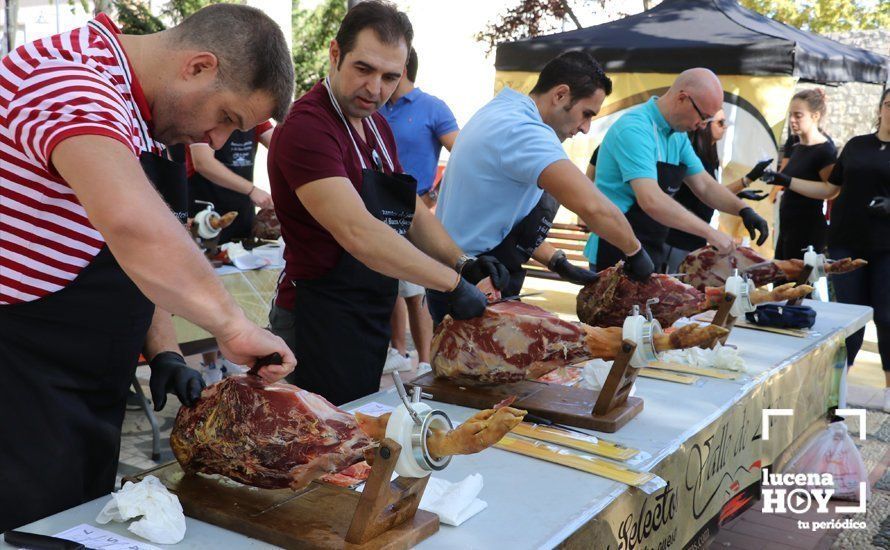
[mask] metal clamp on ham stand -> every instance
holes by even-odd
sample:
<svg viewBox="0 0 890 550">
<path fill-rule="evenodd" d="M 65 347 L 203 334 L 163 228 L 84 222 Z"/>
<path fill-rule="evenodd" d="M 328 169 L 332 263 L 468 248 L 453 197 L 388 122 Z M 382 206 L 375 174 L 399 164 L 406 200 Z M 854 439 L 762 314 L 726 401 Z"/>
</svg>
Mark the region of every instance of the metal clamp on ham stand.
<svg viewBox="0 0 890 550">
<path fill-rule="evenodd" d="M 715 315 L 712 324 L 725 328 L 731 331 L 737 320 L 743 317 L 746 313 L 754 311 L 756 308 L 751 300 L 751 295 L 755 288 L 753 281 L 748 280 L 747 275 L 743 276 L 739 275 L 739 270 L 735 269 L 733 275 L 726 280 L 724 293 L 722 302 Z M 729 334 L 719 340 L 720 344 L 725 344 Z"/>
<path fill-rule="evenodd" d="M 205 204 L 206 208 L 196 213 L 193 220 L 191 228 L 191 232 L 196 241 L 210 258 L 218 253 L 218 238 L 222 230 L 219 223 L 221 218 L 220 214 L 215 211 L 215 207 L 213 203 L 207 201 L 195 200 L 195 204 Z"/>
<path fill-rule="evenodd" d="M 431 429 L 446 431 L 453 429 L 453 425 L 446 413 L 421 402 L 422 397 L 431 397 L 415 385 L 409 398 L 398 372 L 393 372 L 392 377 L 402 402 L 391 415 L 386 427 L 386 437 L 375 453 L 372 470 L 360 497 L 351 523 L 345 539 L 347 543 L 361 545 L 372 542 L 375 537 L 418 516 L 414 523 L 417 538 L 414 544 L 438 531 L 438 518 L 434 515 L 417 509 L 431 472 L 444 469 L 451 462 L 451 457 L 434 457 L 427 448 L 427 439 Z M 400 476 L 390 482 L 393 472 Z"/>
<path fill-rule="evenodd" d="M 652 317 L 651 306 L 659 301 L 653 298 L 646 301 L 645 315 L 640 315 L 640 306 L 634 305 L 630 316 L 625 319 L 622 330 L 623 341 L 619 352 L 614 361 L 594 407 L 594 415 L 609 416 L 618 408 L 630 406 L 629 414 L 623 415 L 621 426 L 642 411 L 643 400 L 629 395 L 640 369 L 659 358 L 655 345 L 655 336 L 663 332 L 659 322 Z"/>
</svg>

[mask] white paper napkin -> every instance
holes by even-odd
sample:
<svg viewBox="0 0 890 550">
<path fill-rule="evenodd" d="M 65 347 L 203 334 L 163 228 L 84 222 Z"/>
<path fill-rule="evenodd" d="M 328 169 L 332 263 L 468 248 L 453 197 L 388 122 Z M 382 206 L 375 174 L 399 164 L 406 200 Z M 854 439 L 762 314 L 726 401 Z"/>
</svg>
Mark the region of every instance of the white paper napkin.
<svg viewBox="0 0 890 550">
<path fill-rule="evenodd" d="M 460 482 L 453 483 L 434 477 L 430 477 L 419 506 L 422 509 L 437 514 L 441 522 L 454 526 L 458 526 L 487 507 L 487 503 L 477 498 L 483 486 L 483 477 L 477 473 L 469 476 Z"/>
<path fill-rule="evenodd" d="M 177 497 L 168 491 L 157 477 L 149 475 L 137 483 L 127 482 L 121 490 L 112 494 L 112 499 L 105 505 L 96 518 L 97 523 L 105 524 L 112 520 L 121 522 L 142 516 L 140 520 L 132 523 L 127 529 L 140 537 L 160 544 L 176 544 L 184 538 L 186 525 L 182 507 Z"/>
</svg>

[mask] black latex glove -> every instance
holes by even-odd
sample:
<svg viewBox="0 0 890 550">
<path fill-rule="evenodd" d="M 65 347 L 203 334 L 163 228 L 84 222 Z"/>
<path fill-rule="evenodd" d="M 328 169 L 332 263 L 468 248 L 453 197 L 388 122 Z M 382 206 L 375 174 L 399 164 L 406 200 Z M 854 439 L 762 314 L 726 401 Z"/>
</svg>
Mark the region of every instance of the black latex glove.
<svg viewBox="0 0 890 550">
<path fill-rule="evenodd" d="M 500 290 L 504 288 L 510 280 L 510 276 L 506 267 L 498 260 L 492 256 L 484 255 L 476 258 L 465 263 L 461 271 L 461 276 L 474 285 L 477 284 L 486 277 L 490 277 L 493 285 L 496 289 Z"/>
<path fill-rule="evenodd" d="M 484 312 L 488 301 L 486 295 L 463 277 L 457 287 L 447 295 L 449 305 L 448 312 L 454 319 L 461 320 L 473 318 L 481 316 Z"/>
<path fill-rule="evenodd" d="M 757 245 L 762 245 L 766 240 L 769 234 L 769 230 L 767 221 L 756 213 L 751 207 L 745 207 L 738 214 L 741 218 L 745 227 L 748 231 L 752 242 L 756 235 L 755 231 L 759 233 L 759 237 L 756 241 Z"/>
<path fill-rule="evenodd" d="M 736 196 L 742 199 L 748 200 L 759 201 L 766 198 L 770 195 L 761 190 L 757 189 L 746 189 L 736 194 Z"/>
<path fill-rule="evenodd" d="M 747 179 L 752 182 L 757 180 L 761 178 L 767 168 L 772 162 L 773 159 L 769 159 L 758 162 L 746 176 Z"/>
<path fill-rule="evenodd" d="M 768 169 L 765 169 L 761 175 L 760 180 L 768 184 L 790 187 L 792 178 L 785 174 Z"/>
<path fill-rule="evenodd" d="M 890 217 L 890 197 L 879 196 L 874 198 L 868 206 L 867 210 L 870 215 L 877 217 Z"/>
<path fill-rule="evenodd" d="M 641 247 L 639 251 L 631 256 L 626 257 L 624 268 L 625 273 L 632 279 L 641 282 L 645 282 L 655 270 L 654 264 L 647 252 Z"/>
<path fill-rule="evenodd" d="M 573 265 L 563 254 L 552 262 L 551 271 L 558 274 L 562 280 L 583 286 L 596 280 L 599 276 L 596 272 Z"/>
<path fill-rule="evenodd" d="M 188 367 L 183 357 L 179 354 L 171 351 L 158 353 L 150 362 L 151 373 L 150 380 L 150 390 L 155 412 L 163 409 L 166 403 L 168 393 L 174 393 L 183 405 L 190 407 L 194 405 L 200 397 L 201 390 L 206 386 L 199 372 Z"/>
</svg>

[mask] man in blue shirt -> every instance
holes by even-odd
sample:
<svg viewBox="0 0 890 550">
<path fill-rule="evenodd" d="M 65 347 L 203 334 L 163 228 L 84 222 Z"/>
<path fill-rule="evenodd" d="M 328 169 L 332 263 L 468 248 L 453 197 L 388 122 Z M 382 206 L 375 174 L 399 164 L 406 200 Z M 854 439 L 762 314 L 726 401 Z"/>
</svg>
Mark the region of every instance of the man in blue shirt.
<svg viewBox="0 0 890 550">
<path fill-rule="evenodd" d="M 459 128 L 454 116 L 445 102 L 415 86 L 418 64 L 417 52 L 412 47 L 404 74 L 394 94 L 380 111 L 388 121 L 393 131 L 403 169 L 417 179 L 417 191 L 429 208 L 435 204 L 435 196 L 430 196 L 430 192 L 435 179 L 440 153 L 443 146 L 450 151 L 458 134 Z"/>
<path fill-rule="evenodd" d="M 525 275 L 522 265 L 533 257 L 566 280 L 584 285 L 596 277 L 595 273 L 572 265 L 561 252 L 544 241 L 560 203 L 579 215 L 591 230 L 619 247 L 627 256 L 625 267 L 631 276 L 644 281 L 652 272 L 654 266 L 622 214 L 567 157 L 561 142 L 579 132 L 588 132 L 592 117 L 598 113 L 607 94 L 611 92 L 611 82 L 597 62 L 585 52 L 568 52 L 550 61 L 543 69 L 535 86 L 528 96 L 506 88 L 473 116 L 458 136 L 445 174 L 436 215 L 453 238 L 467 254 L 496 257 L 511 272 L 511 281 L 502 291 L 504 295 L 519 294 Z M 431 313 L 437 322 L 438 295 L 429 291 Z"/>
<path fill-rule="evenodd" d="M 735 245 L 729 236 L 716 230 L 671 198 L 684 183 L 706 204 L 718 210 L 740 216 L 753 239 L 759 231 L 758 245 L 768 237 L 768 224 L 740 199 L 708 175 L 691 146 L 686 133 L 705 126 L 723 106 L 723 91 L 719 80 L 713 72 L 703 68 L 694 68 L 681 73 L 663 97 L 656 97 L 622 115 L 608 130 L 600 147 L 596 168 L 596 186 L 624 212 L 636 235 L 660 269 L 664 261 L 664 243 L 670 228 L 675 228 L 704 238 L 722 253 L 730 253 Z M 621 251 L 592 235 L 584 253 L 598 269 L 613 265 L 623 257 Z"/>
</svg>

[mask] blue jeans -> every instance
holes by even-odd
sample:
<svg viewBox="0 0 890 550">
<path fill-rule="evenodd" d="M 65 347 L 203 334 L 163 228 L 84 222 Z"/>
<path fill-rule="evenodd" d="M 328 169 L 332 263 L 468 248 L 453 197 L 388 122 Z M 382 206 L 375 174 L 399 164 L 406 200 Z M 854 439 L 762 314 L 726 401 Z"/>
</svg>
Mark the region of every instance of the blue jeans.
<svg viewBox="0 0 890 550">
<path fill-rule="evenodd" d="M 850 273 L 830 276 L 837 302 L 843 303 L 870 306 L 874 309 L 874 321 L 877 329 L 878 345 L 883 370 L 890 371 L 890 293 L 885 286 L 890 279 L 890 251 L 873 252 L 862 255 L 846 247 L 830 246 L 829 251 L 830 259 L 855 258 L 860 257 L 870 262 L 866 266 Z M 849 366 L 853 363 L 864 339 L 864 328 L 847 338 L 846 343 Z"/>
</svg>

